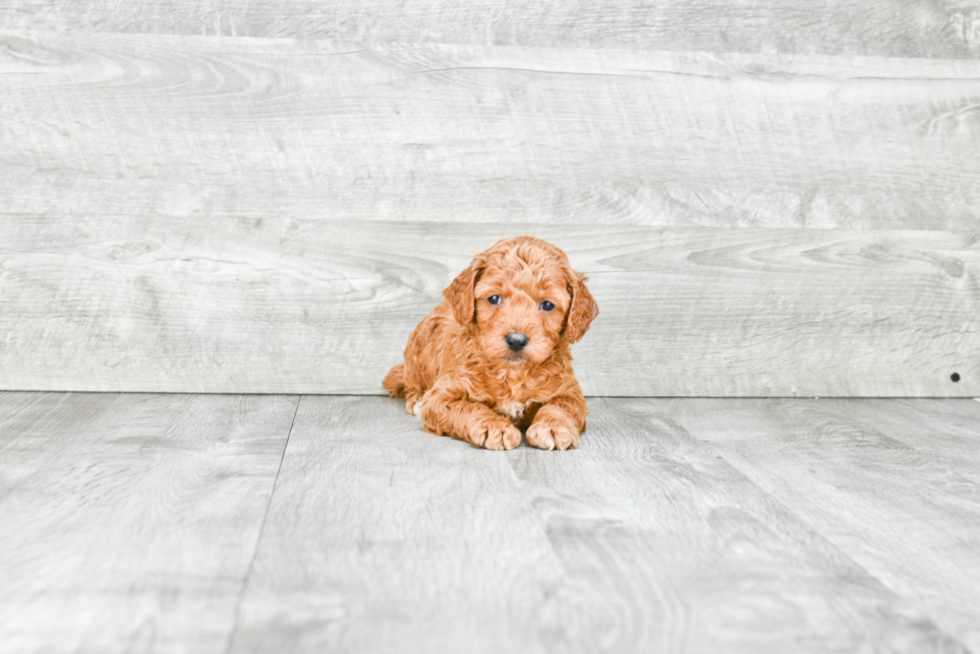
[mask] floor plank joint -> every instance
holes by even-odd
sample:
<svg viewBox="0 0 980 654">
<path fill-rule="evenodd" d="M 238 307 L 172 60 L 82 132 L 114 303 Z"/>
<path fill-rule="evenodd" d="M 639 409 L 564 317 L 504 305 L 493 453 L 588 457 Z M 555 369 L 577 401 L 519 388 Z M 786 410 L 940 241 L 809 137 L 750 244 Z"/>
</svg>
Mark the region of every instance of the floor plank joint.
<svg viewBox="0 0 980 654">
<path fill-rule="evenodd" d="M 226 647 L 222 651 L 226 654 L 231 652 L 238 626 L 242 602 L 247 594 L 249 583 L 261 543 L 270 508 L 275 494 L 275 490 L 289 444 L 289 439 L 292 433 L 302 396 L 296 396 L 296 404 L 286 437 L 283 446 L 279 463 L 262 520 L 251 558 L 249 562 L 235 607 L 234 618 L 229 634 Z"/>
</svg>

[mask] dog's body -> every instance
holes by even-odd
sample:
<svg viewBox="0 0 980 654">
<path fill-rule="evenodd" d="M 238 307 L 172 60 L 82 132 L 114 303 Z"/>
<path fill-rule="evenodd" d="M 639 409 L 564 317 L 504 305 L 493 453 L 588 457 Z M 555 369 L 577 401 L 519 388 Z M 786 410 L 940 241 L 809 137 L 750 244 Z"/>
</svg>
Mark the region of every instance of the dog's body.
<svg viewBox="0 0 980 654">
<path fill-rule="evenodd" d="M 405 364 L 393 367 L 383 384 L 392 397 L 406 398 L 406 411 L 422 416 L 424 428 L 434 434 L 452 436 L 489 449 L 511 449 L 519 445 L 524 428 L 529 444 L 544 449 L 577 447 L 579 433 L 585 429 L 586 403 L 571 367 L 570 345 L 582 337 L 599 310 L 584 284 L 585 278 L 571 269 L 564 251 L 530 236 L 502 241 L 475 257 L 471 266 L 460 274 L 444 292 L 445 299 L 412 332 L 405 350 Z"/>
</svg>

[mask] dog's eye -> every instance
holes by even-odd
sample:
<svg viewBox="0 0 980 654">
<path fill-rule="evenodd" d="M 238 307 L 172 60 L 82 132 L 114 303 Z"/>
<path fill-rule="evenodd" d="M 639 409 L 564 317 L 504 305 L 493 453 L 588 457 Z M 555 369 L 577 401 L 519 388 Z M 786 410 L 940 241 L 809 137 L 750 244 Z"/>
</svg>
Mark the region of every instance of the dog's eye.
<svg viewBox="0 0 980 654">
<path fill-rule="evenodd" d="M 540 308 L 544 311 L 549 312 L 553 310 L 556 306 L 551 302 L 546 300 L 541 303 Z"/>
<path fill-rule="evenodd" d="M 501 297 L 498 295 L 493 295 L 488 298 L 488 302 L 493 305 L 498 305 L 501 301 Z"/>
</svg>

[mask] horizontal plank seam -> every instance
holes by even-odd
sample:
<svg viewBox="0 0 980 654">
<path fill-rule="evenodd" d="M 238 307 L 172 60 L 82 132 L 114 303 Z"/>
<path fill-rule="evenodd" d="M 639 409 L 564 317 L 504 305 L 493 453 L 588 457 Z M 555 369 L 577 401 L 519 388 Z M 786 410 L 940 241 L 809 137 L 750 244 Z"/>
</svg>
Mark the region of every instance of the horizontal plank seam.
<svg viewBox="0 0 980 654">
<path fill-rule="evenodd" d="M 265 531 L 267 521 L 270 511 L 285 455 L 294 426 L 302 396 L 298 394 L 294 412 L 282 451 L 279 463 L 269 496 L 255 544 L 236 604 L 232 624 L 224 650 L 225 654 L 230 653 L 238 627 L 242 604 L 248 590 L 250 580 Z"/>
<path fill-rule="evenodd" d="M 941 394 L 903 395 L 823 394 L 819 395 L 805 394 L 782 394 L 778 393 L 758 395 L 688 394 L 637 395 L 585 393 L 586 399 L 629 399 L 634 400 L 697 399 L 730 400 L 788 399 L 899 400 L 921 400 L 980 401 L 980 397 L 971 397 L 969 395 Z M 219 396 L 245 396 L 278 397 L 300 396 L 360 398 L 365 397 L 389 398 L 388 392 L 380 391 L 319 392 L 297 390 L 277 392 L 233 391 L 201 391 L 133 390 L 129 391 L 111 390 L 92 390 L 73 388 L 0 388 L 0 394 L 7 393 L 130 395 Z"/>
<path fill-rule="evenodd" d="M 761 79 L 788 78 L 804 80 L 815 79 L 854 81 L 872 81 L 965 82 L 980 81 L 980 77 L 903 76 L 861 75 L 798 73 L 777 70 L 770 72 L 735 71 L 723 70 L 716 72 L 694 72 L 679 70 L 649 68 L 623 69 L 607 71 L 585 70 L 566 70 L 554 68 L 540 68 L 488 65 L 472 65 L 470 66 L 451 66 L 413 71 L 409 74 L 422 74 L 457 71 L 461 70 L 470 71 L 502 71 L 527 73 L 634 78 L 643 78 L 660 75 L 698 78 L 703 79 L 731 79 L 740 73 L 747 79 Z M 372 50 L 377 53 L 385 50 Z"/>
</svg>

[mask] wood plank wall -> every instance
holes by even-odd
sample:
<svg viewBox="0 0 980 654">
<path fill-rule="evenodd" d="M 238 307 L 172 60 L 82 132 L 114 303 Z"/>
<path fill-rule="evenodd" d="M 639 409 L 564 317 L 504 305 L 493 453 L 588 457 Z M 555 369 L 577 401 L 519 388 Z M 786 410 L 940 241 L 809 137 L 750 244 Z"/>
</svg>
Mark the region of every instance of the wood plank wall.
<svg viewBox="0 0 980 654">
<path fill-rule="evenodd" d="M 9 29 L 107 32 L 315 39 L 338 39 L 370 43 L 438 43 L 659 50 L 950 58 L 974 58 L 980 50 L 980 5 L 974 0 L 813 0 L 804 4 L 796 0 L 650 0 L 546 0 L 538 3 L 521 0 L 339 0 L 324 2 L 297 0 L 130 0 L 124 3 L 107 3 L 102 0 L 30 0 L 0 5 L 0 22 Z"/>
<path fill-rule="evenodd" d="M 376 394 L 386 369 L 398 361 L 408 333 L 473 254 L 506 237 L 529 232 L 557 243 L 588 276 L 603 313 L 575 352 L 577 373 L 588 395 L 697 395 L 976 396 L 980 387 L 980 5 L 961 2 L 782 2 L 489 2 L 258 2 L 143 0 L 108 9 L 104 3 L 49 0 L 0 6 L 0 389 Z"/>
</svg>

